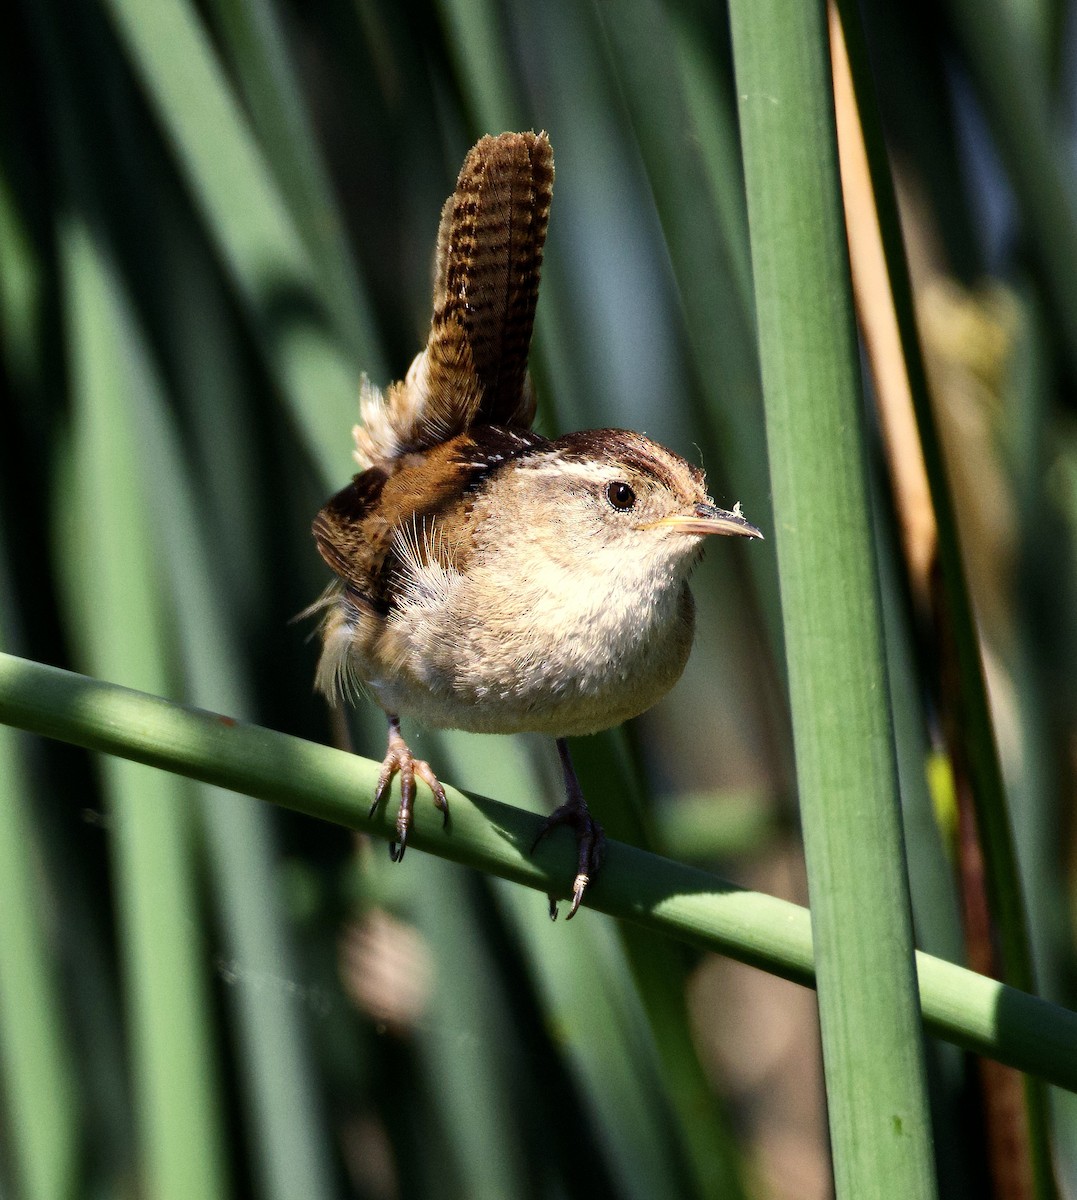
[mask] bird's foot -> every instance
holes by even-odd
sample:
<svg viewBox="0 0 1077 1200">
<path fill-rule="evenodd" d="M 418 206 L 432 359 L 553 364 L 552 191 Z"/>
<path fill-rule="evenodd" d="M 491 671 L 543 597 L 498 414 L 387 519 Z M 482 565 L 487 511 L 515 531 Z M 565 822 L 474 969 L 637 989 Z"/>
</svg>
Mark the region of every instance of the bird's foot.
<svg viewBox="0 0 1077 1200">
<path fill-rule="evenodd" d="M 573 884 L 571 905 L 566 920 L 570 920 L 578 911 L 586 889 L 600 868 L 605 848 L 605 835 L 601 826 L 591 815 L 585 801 L 579 796 L 570 794 L 569 800 L 556 809 L 544 822 L 531 847 L 532 854 L 543 839 L 555 828 L 564 825 L 572 829 L 577 840 L 578 862 L 577 873 Z M 549 895 L 550 920 L 556 920 L 558 913 L 556 897 Z"/>
<path fill-rule="evenodd" d="M 426 783 L 433 794 L 434 805 L 443 813 L 443 826 L 447 826 L 449 818 L 448 801 L 443 787 L 427 762 L 415 758 L 401 735 L 398 718 L 390 715 L 388 746 L 377 784 L 370 812 L 371 817 L 389 793 L 394 776 L 400 775 L 401 800 L 396 819 L 397 838 L 389 843 L 390 858 L 394 862 L 400 861 L 404 856 L 412 820 L 417 777 Z"/>
</svg>

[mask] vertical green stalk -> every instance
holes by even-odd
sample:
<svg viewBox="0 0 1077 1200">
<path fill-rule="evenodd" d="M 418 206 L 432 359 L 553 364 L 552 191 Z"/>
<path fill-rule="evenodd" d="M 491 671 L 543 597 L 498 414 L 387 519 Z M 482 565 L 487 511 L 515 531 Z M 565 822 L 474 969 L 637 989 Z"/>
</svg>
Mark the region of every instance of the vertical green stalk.
<svg viewBox="0 0 1077 1200">
<path fill-rule="evenodd" d="M 227 991 L 235 1029 L 236 1065 L 252 1171 L 261 1200 L 327 1200 L 333 1193 L 330 1140 L 310 1054 L 309 1030 L 302 983 L 293 986 L 297 969 L 279 886 L 278 854 L 268 813 L 252 798 L 201 785 L 194 792 L 199 797 L 209 875 L 218 913 L 221 940 L 236 982 Z M 177 643 L 183 661 L 186 699 L 232 714 L 244 714 L 250 709 L 234 633 L 226 616 L 221 582 L 208 568 L 211 557 L 196 516 L 196 493 L 186 473 L 183 446 L 159 388 L 146 388 L 141 405 L 144 463 L 159 502 L 160 559 L 172 600 Z M 199 295 L 196 284 L 188 299 Z"/>
<path fill-rule="evenodd" d="M 282 23 L 274 6 L 266 0 L 215 0 L 211 10 L 220 24 L 220 32 L 242 96 L 247 105 L 251 127 L 259 140 L 267 168 L 272 171 L 296 231 L 302 238 L 319 282 L 319 293 L 356 354 L 374 342 L 375 319 L 354 264 L 325 163 L 319 152 L 318 140 L 303 99 Z"/>
<path fill-rule="evenodd" d="M 63 1200 L 74 1195 L 80 1138 L 80 1107 L 56 956 L 58 925 L 53 884 L 41 852 L 39 809 L 46 797 L 29 760 L 27 738 L 0 726 L 0 920 L 0 1110 L 5 1128 L 7 1167 L 0 1177 L 12 1180 L 16 1193 L 28 1200 Z M 4 346 L 3 369 L 11 395 L 32 393 L 37 338 L 38 266 L 22 216 L 4 178 L 0 180 L 0 339 Z M 0 511 L 0 647 L 25 652 L 12 585 L 5 514 Z"/>
<path fill-rule="evenodd" d="M 318 272 L 244 115 L 192 5 L 176 3 L 155 4 L 137 0 L 109 0 L 107 6 L 126 50 L 167 135 L 183 179 L 233 285 L 236 297 L 271 375 L 287 402 L 312 457 L 328 475 L 342 477 L 351 465 L 348 440 L 339 436 L 354 420 L 358 371 L 353 363 L 359 359 L 374 378 L 383 376 L 376 340 L 364 311 L 351 311 L 341 298 L 344 289 L 320 287 Z"/>
<path fill-rule="evenodd" d="M 184 781 L 138 764 L 109 758 L 102 764 L 104 786 L 108 796 L 125 979 L 129 1001 L 131 1051 L 139 1103 L 142 1191 L 158 1200 L 212 1200 L 227 1193 L 222 1123 L 217 1088 L 216 1061 L 203 949 L 199 932 L 190 787 Z M 80 658 L 96 674 L 159 692 L 169 692 L 168 629 L 151 518 L 153 498 L 141 469 L 140 401 L 151 380 L 125 297 L 109 267 L 107 257 L 83 223 L 72 217 L 60 233 L 70 365 L 76 399 L 76 468 L 73 488 L 64 496 L 61 561 Z"/>
<path fill-rule="evenodd" d="M 0 1098 L 6 1111 L 12 1143 L 9 1154 L 18 1193 L 28 1200 L 63 1200 L 74 1195 L 79 1134 L 77 1099 L 52 953 L 54 941 L 43 928 L 43 888 L 38 869 L 36 840 L 27 809 L 35 797 L 21 756 L 27 739 L 0 726 L 0 910 L 4 915 L 0 925 Z"/>
<path fill-rule="evenodd" d="M 933 1197 L 935 1184 L 881 616 L 867 489 L 858 358 L 838 174 L 825 5 L 734 0 L 731 11 L 790 688 L 798 779 L 808 865 L 830 1127 L 837 1197 Z"/>
</svg>

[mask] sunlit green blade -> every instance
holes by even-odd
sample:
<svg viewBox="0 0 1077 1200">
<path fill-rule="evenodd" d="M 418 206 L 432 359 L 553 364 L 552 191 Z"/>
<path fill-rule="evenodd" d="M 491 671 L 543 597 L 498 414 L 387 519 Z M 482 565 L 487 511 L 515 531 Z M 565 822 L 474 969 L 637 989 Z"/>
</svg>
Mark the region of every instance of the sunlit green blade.
<svg viewBox="0 0 1077 1200">
<path fill-rule="evenodd" d="M 374 378 L 384 375 L 376 342 L 356 313 L 331 292 L 320 289 L 316 271 L 216 59 L 193 6 L 183 3 L 158 4 L 141 0 L 112 0 L 110 7 L 178 155 L 189 186 L 203 214 L 208 236 L 215 242 L 232 278 L 273 376 L 290 403 L 290 409 L 310 453 L 328 477 L 341 478 L 349 473 L 350 445 L 339 433 L 355 419 L 359 361 Z"/>
<path fill-rule="evenodd" d="M 28 1200 L 62 1200 L 75 1194 L 79 1132 L 77 1098 L 72 1070 L 70 1035 L 62 1018 L 55 957 L 55 941 L 41 921 L 48 908 L 45 883 L 37 869 L 41 860 L 28 809 L 35 796 L 22 758 L 27 743 L 13 731 L 0 726 L 0 910 L 5 915 L 0 924 L 0 1088 L 7 1117 L 10 1162 L 20 1194 Z"/>
<path fill-rule="evenodd" d="M 263 1195 L 272 1200 L 289 1200 L 300 1195 L 316 1200 L 333 1196 L 329 1143 L 310 1059 L 309 1018 L 282 909 L 279 859 L 268 815 L 255 800 L 204 785 L 198 787 L 212 877 L 225 942 L 219 959 L 221 976 L 233 982 L 228 995 L 235 1009 L 239 1067 L 248 1114 L 250 1144 L 254 1147 L 251 1169 Z M 234 715 L 249 711 L 234 629 L 224 615 L 223 579 L 212 580 L 207 567 L 211 557 L 197 522 L 193 488 L 185 474 L 179 439 L 156 391 L 144 395 L 141 420 L 145 469 L 154 480 L 158 506 L 160 563 L 173 603 L 175 627 L 188 699 Z"/>
<path fill-rule="evenodd" d="M 267 168 L 271 170 L 317 274 L 318 286 L 341 329 L 347 332 L 354 354 L 376 349 L 367 299 L 361 288 L 313 125 L 308 115 L 277 11 L 267 0 L 216 0 L 211 9 L 220 23 L 225 52 L 233 64 Z"/>
<path fill-rule="evenodd" d="M 387 839 L 395 834 L 392 817 L 370 815 L 368 801 L 381 764 L 321 745 L 0 652 L 0 722 L 184 775 Z M 616 843 L 592 896 L 592 907 L 805 984 L 813 981 L 812 936 L 808 910 L 771 896 L 741 890 L 711 874 Z M 1077 1092 L 1077 1014 L 921 952 L 916 956 L 924 1019 L 932 1033 Z M 554 848 L 528 853 L 542 821 L 525 810 L 446 787 L 453 816 L 450 837 L 433 805 L 417 806 L 409 845 L 562 898 L 570 884 Z"/>
<path fill-rule="evenodd" d="M 138 1098 L 143 1178 L 149 1191 L 165 1200 L 224 1195 L 225 1167 L 203 949 L 199 933 L 190 788 L 180 780 L 125 761 L 107 760 L 102 768 L 112 819 L 119 914 L 131 1022 L 130 1039 Z M 84 226 L 72 219 L 60 232 L 72 371 L 77 405 L 75 427 L 76 493 L 65 498 L 60 558 L 68 606 L 78 638 L 80 658 L 101 676 L 169 692 L 168 635 L 158 597 L 161 579 L 149 519 L 153 509 L 139 457 L 140 398 L 154 384 L 131 315 L 105 257 Z"/>
<path fill-rule="evenodd" d="M 575 917 L 571 937 L 544 917 L 541 901 L 516 888 L 504 887 L 499 892 L 520 933 L 554 1044 L 558 1045 L 581 1092 L 586 1111 L 595 1125 L 618 1195 L 641 1198 L 685 1195 L 688 1184 L 672 1138 L 660 1065 L 647 1017 L 630 985 L 631 978 L 616 931 L 600 918 L 584 912 Z M 536 927 L 536 915 L 545 921 Z"/>
<path fill-rule="evenodd" d="M 624 962 L 621 978 L 631 974 L 631 993 L 625 978 L 624 991 L 637 997 L 649 1025 L 646 1053 L 655 1055 L 657 1065 L 646 1067 L 659 1073 L 664 1099 L 674 1117 L 675 1137 L 684 1147 L 676 1152 L 683 1159 L 692 1187 L 699 1196 L 728 1198 L 744 1195 L 743 1171 L 726 1116 L 702 1068 L 687 1014 L 688 965 L 682 951 L 667 940 L 629 925 L 619 930 Z M 650 806 L 643 803 L 642 772 L 622 731 L 613 731 L 600 739 L 576 739 L 574 760 L 582 786 L 604 818 L 608 835 L 650 849 L 654 843 Z"/>
<path fill-rule="evenodd" d="M 12 730 L 0 727 L 0 938 L 0 1109 L 3 1113 L 8 1166 L 2 1174 L 26 1200 L 58 1200 L 76 1194 L 79 1141 L 79 1099 L 71 1054 L 71 1033 L 63 1012 L 57 951 L 60 939 L 54 895 L 35 814 L 43 809 L 43 798 L 27 758 L 28 743 Z M 34 378 L 39 339 L 41 266 L 5 177 L 0 174 L 0 326 L 4 373 L 13 384 L 30 389 Z M 20 648 L 5 529 L 6 513 L 0 512 L 0 645 L 9 651 Z M 7 413 L 9 437 L 14 413 Z"/>
<path fill-rule="evenodd" d="M 569 937 L 544 935 L 548 922 L 532 898 L 501 890 L 498 894 L 526 959 L 554 1045 L 560 1049 L 597 1125 L 597 1137 L 606 1150 L 606 1167 L 630 1193 L 639 1186 L 657 1188 L 656 1195 L 690 1186 L 696 1194 L 735 1196 L 739 1186 L 728 1140 L 715 1103 L 704 1082 L 688 1033 L 684 996 L 685 970 L 677 949 L 643 930 L 623 929 L 615 941 L 605 926 L 576 917 Z M 516 761 L 504 766 L 486 759 L 481 774 L 483 786 L 500 794 L 513 794 L 517 803 L 542 811 L 542 792 L 523 791 L 527 760 L 518 747 Z M 620 802 L 615 808 L 597 787 L 589 790 L 598 812 L 610 812 L 610 835 L 624 836 L 626 825 L 637 842 L 643 839 L 643 828 L 625 794 L 632 789 L 622 783 Z M 577 765 L 586 790 L 593 781 L 591 758 L 601 765 L 598 775 L 609 770 L 609 752 L 595 745 L 596 754 L 584 753 Z M 563 888 L 572 880 L 574 859 L 571 837 L 556 838 Z M 456 759 L 456 774 L 477 783 L 480 777 L 465 752 Z M 639 1090 L 646 1090 L 651 1108 L 639 1107 Z"/>
<path fill-rule="evenodd" d="M 825 4 L 785 6 L 736 0 L 731 9 L 750 226 L 798 780 L 809 879 L 836 1193 L 839 1197 L 934 1196 L 935 1178 L 925 1081 L 884 643 L 867 489 L 859 369 L 838 177 Z"/>
<path fill-rule="evenodd" d="M 425 1006 L 413 1035 L 417 1068 L 447 1141 L 435 1173 L 446 1195 L 495 1198 L 522 1194 L 527 1188 L 526 1145 L 528 1126 L 514 1117 L 518 1105 L 528 1099 L 535 1085 L 531 1077 L 519 1078 L 519 1046 L 512 998 L 503 993 L 489 938 L 483 935 L 490 923 L 479 910 L 482 892 L 460 868 L 408 850 L 406 873 L 390 863 L 381 843 L 372 848 L 377 861 L 367 867 L 369 900 L 411 927 L 430 973 L 428 977 L 418 963 L 418 979 L 403 977 L 423 995 Z M 417 804 L 429 804 L 428 795 L 421 786 Z"/>
<path fill-rule="evenodd" d="M 512 77 L 505 40 L 505 31 L 500 8 L 489 0 L 440 0 L 439 6 L 462 93 L 483 133 L 497 134 L 506 130 L 523 128 L 527 123 L 516 95 L 517 80 Z"/>
<path fill-rule="evenodd" d="M 663 798 L 655 813 L 656 840 L 661 852 L 675 859 L 704 863 L 731 858 L 751 857 L 766 852 L 784 833 L 782 818 L 776 810 L 779 798 L 760 790 L 716 791 L 683 793 Z"/>
</svg>

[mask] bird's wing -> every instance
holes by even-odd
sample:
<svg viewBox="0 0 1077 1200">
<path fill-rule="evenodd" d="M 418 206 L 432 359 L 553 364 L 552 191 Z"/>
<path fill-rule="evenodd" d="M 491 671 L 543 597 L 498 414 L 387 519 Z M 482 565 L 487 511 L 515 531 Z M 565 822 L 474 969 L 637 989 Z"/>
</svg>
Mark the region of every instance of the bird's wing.
<svg viewBox="0 0 1077 1200">
<path fill-rule="evenodd" d="M 528 429 L 536 409 L 527 368 L 554 177 L 552 149 L 545 133 L 506 133 L 482 138 L 466 156 L 454 193 L 443 208 L 436 255 L 432 322 L 426 348 L 414 361 L 405 380 L 390 387 L 384 397 L 371 393 L 364 404 L 364 425 L 356 431 L 359 462 L 365 466 L 410 450 L 432 446 L 481 423 Z"/>
<path fill-rule="evenodd" d="M 394 574 L 400 570 L 403 557 L 420 566 L 432 558 L 445 570 L 463 570 L 473 541 L 470 519 L 474 492 L 488 477 L 514 460 L 549 445 L 545 438 L 530 431 L 480 426 L 428 449 L 412 452 L 356 475 L 353 481 L 329 500 L 315 518 L 312 530 L 320 555 L 353 595 L 375 613 L 388 614 L 395 594 Z"/>
</svg>

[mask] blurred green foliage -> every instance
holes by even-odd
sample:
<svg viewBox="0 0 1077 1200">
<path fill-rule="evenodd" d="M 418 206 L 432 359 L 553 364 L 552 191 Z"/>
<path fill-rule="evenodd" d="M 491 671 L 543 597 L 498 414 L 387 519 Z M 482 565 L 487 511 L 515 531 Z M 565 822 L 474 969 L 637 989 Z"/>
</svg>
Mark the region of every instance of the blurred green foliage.
<svg viewBox="0 0 1077 1200">
<path fill-rule="evenodd" d="M 636 426 L 707 466 L 712 493 L 770 532 L 783 515 L 771 513 L 731 51 L 724 11 L 692 1 L 382 3 L 378 0 L 15 0 L 0 43 L 0 644 L 5 649 L 320 740 L 345 740 L 310 687 L 317 649 L 293 618 L 326 584 L 308 529 L 322 500 L 347 479 L 360 373 L 381 384 L 400 375 L 425 337 L 436 218 L 467 147 L 484 131 L 548 129 L 558 172 L 533 361 L 543 429 Z M 0 730 L 0 1196 L 31 1200 L 66 1197 L 825 1196 L 829 1189 L 814 1020 L 793 985 L 740 976 L 592 913 L 553 927 L 533 895 L 417 853 L 392 869 L 382 847 L 231 794 Z M 1065 5 L 950 2 L 937 10 L 864 0 L 871 61 L 903 210 L 921 331 L 981 636 L 1039 983 L 1050 998 L 1074 1003 L 1071 868 L 1077 626 L 1073 620 L 1077 475 L 1073 157 Z M 613 836 L 714 862 L 754 885 L 802 899 L 774 553 L 712 546 L 696 578 L 700 633 L 685 680 L 635 728 L 581 742 L 575 751 L 587 796 Z M 932 816 L 926 762 L 940 741 L 925 682 L 936 648 L 912 616 L 880 453 L 874 480 L 892 695 L 918 941 L 936 954 L 962 955 L 949 845 Z M 452 783 L 543 811 L 558 795 L 550 749 L 529 740 L 446 736 L 424 742 Z M 985 1196 L 983 1137 L 969 1064 L 935 1047 L 929 1066 L 942 1195 Z M 1063 1187 L 1077 1195 L 1077 1107 L 1056 1096 L 1054 1143 Z M 385 735 L 378 713 L 358 710 L 351 736 L 358 751 L 380 759 Z"/>
</svg>

